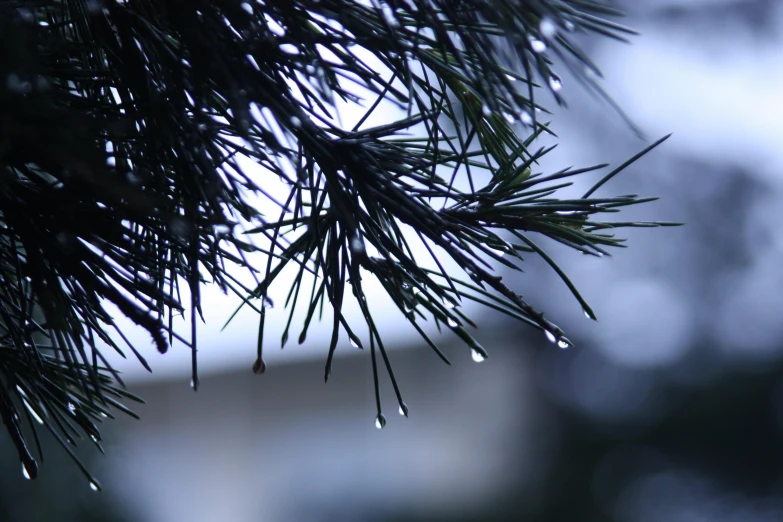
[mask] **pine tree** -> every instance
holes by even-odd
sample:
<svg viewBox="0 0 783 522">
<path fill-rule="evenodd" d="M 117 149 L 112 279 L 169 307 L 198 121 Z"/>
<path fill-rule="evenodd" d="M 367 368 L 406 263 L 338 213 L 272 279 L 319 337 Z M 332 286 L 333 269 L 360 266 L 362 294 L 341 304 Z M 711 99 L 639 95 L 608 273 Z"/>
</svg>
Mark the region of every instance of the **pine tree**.
<svg viewBox="0 0 783 522">
<path fill-rule="evenodd" d="M 606 255 L 623 241 L 612 234 L 616 228 L 665 224 L 604 221 L 604 215 L 653 198 L 594 196 L 600 187 L 663 139 L 609 172 L 579 199 L 557 197 L 572 177 L 607 168 L 606 164 L 535 175 L 531 168 L 552 148 L 535 148 L 537 138 L 550 131 L 538 94 L 547 91 L 562 104 L 560 70 L 567 68 L 578 81 L 613 105 L 596 82 L 601 73 L 574 41 L 585 31 L 624 41 L 634 32 L 609 20 L 622 14 L 601 2 L 588 0 L 20 0 L 0 2 L 0 167 L 3 188 L 0 194 L 0 414 L 29 479 L 39 470 L 33 452 L 42 453 L 35 428 L 45 427 L 73 457 L 96 488 L 98 484 L 71 451 L 78 439 L 100 444 L 99 425 L 117 412 L 134 415 L 124 402 L 135 401 L 101 350 L 130 351 L 148 369 L 145 359 L 114 321 L 119 312 L 148 333 L 161 353 L 175 340 L 192 348 L 193 387 L 198 389 L 197 334 L 202 284 L 216 284 L 258 312 L 259 328 L 255 372 L 262 373 L 265 311 L 270 286 L 288 264 L 299 270 L 285 305 L 308 310 L 300 342 L 316 312 L 331 309 L 332 336 L 326 356 L 325 379 L 340 337 L 371 351 L 380 428 L 379 364 L 389 375 L 402 410 L 406 410 L 362 283 L 375 277 L 430 347 L 449 362 L 420 324 L 427 319 L 451 328 L 481 360 L 488 355 L 465 327 L 473 324 L 457 305 L 472 300 L 544 331 L 554 344 L 571 345 L 564 332 L 502 281 L 492 268 L 519 269 L 524 254 L 540 255 L 562 279 L 591 319 L 595 314 L 563 272 L 533 239 L 545 236 L 587 255 Z M 338 102 L 360 107 L 364 115 L 352 126 L 339 123 Z M 357 300 L 366 324 L 349 324 L 342 310 L 348 298 Z M 415 239 L 432 254 L 433 269 L 413 260 L 409 243 Z M 368 119 L 393 104 L 401 116 L 382 125 L 368 125 Z M 172 320 L 178 313 L 188 317 L 191 332 L 181 336 Z M 280 201 L 266 190 L 271 182 L 285 185 L 288 197 Z M 238 267 L 253 275 L 257 283 L 248 286 L 232 275 Z M 276 215 L 263 216 L 257 201 L 264 199 L 278 206 Z M 439 260 L 445 256 L 458 264 L 462 273 L 447 273 Z M 249 253 L 267 254 L 263 267 L 248 262 Z M 259 167 L 256 173 L 242 167 L 248 157 Z M 311 287 L 303 283 L 307 273 L 315 276 Z"/>
</svg>

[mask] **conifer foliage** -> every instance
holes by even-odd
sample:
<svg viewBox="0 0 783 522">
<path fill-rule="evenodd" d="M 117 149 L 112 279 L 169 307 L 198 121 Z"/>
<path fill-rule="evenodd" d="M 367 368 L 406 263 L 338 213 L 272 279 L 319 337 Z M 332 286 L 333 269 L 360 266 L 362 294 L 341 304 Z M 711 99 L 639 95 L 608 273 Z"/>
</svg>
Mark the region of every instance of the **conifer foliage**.
<svg viewBox="0 0 783 522">
<path fill-rule="evenodd" d="M 430 347 L 447 361 L 421 324 L 430 320 L 455 332 L 481 361 L 487 354 L 466 329 L 473 323 L 458 306 L 467 300 L 480 303 L 544 331 L 553 343 L 571 345 L 565 333 L 503 281 L 496 268 L 519 269 L 525 255 L 542 256 L 560 276 L 591 319 L 595 314 L 537 240 L 544 236 L 585 254 L 599 256 L 622 244 L 613 234 L 615 228 L 663 224 L 604 221 L 623 207 L 650 200 L 631 196 L 595 196 L 596 190 L 662 139 L 613 171 L 602 165 L 532 174 L 537 161 L 551 149 L 536 147 L 536 138 L 550 131 L 539 95 L 546 90 L 562 104 L 562 71 L 612 104 L 595 81 L 601 74 L 575 41 L 585 31 L 622 41 L 634 32 L 612 21 L 619 13 L 598 0 L 14 0 L 0 2 L 0 414 L 27 477 L 35 478 L 42 453 L 37 430 L 47 429 L 77 461 L 96 490 L 99 486 L 72 451 L 79 440 L 101 446 L 100 424 L 119 412 L 134 415 L 124 404 L 135 399 L 106 360 L 104 350 L 128 352 L 146 366 L 141 347 L 132 345 L 116 321 L 120 313 L 146 332 L 161 353 L 176 341 L 192 348 L 193 387 L 198 388 L 197 340 L 202 284 L 216 284 L 259 312 L 259 338 L 253 371 L 262 374 L 265 312 L 270 286 L 289 265 L 297 274 L 285 305 L 307 311 L 303 326 L 288 322 L 282 341 L 285 345 L 290 328 L 299 328 L 301 342 L 316 312 L 332 325 L 324 372 L 327 379 L 338 342 L 348 340 L 371 351 L 378 408 L 376 425 L 386 424 L 380 408 L 379 366 L 390 378 L 402 412 L 407 413 L 362 283 L 375 277 Z M 582 198 L 558 198 L 571 177 L 598 170 L 607 172 Z M 343 125 L 336 106 L 348 104 L 364 111 L 356 124 Z M 342 309 L 349 299 L 357 301 L 365 321 L 351 325 Z M 431 264 L 413 260 L 413 242 L 430 252 Z M 378 111 L 400 115 L 371 125 Z M 442 267 L 447 257 L 462 269 L 457 274 Z M 172 320 L 181 313 L 188 321 L 187 333 Z M 274 184 L 286 187 L 284 199 L 267 189 Z M 255 284 L 236 277 L 237 269 L 253 275 Z"/>
</svg>

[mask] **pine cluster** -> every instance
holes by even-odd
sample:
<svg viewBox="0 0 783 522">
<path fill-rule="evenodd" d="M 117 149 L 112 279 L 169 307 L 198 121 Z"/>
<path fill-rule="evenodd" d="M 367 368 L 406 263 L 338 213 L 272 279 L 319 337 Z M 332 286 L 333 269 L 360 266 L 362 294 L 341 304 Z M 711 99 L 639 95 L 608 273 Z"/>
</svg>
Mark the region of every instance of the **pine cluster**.
<svg viewBox="0 0 783 522">
<path fill-rule="evenodd" d="M 565 347 L 572 342 L 543 313 L 506 285 L 493 268 L 519 269 L 524 255 L 540 255 L 557 272 L 591 318 L 594 312 L 535 239 L 544 236 L 588 255 L 604 255 L 623 241 L 612 234 L 617 228 L 663 224 L 604 221 L 607 215 L 648 200 L 634 196 L 595 197 L 596 190 L 662 139 L 607 174 L 579 199 L 557 197 L 572 177 L 606 168 L 606 164 L 534 175 L 534 166 L 552 148 L 536 148 L 536 138 L 550 131 L 539 94 L 546 90 L 561 104 L 562 70 L 612 104 L 596 82 L 601 73 L 575 42 L 586 31 L 623 41 L 634 32 L 610 20 L 621 14 L 602 2 L 584 0 L 18 0 L 0 2 L 0 412 L 28 478 L 37 476 L 38 429 L 46 428 L 74 458 L 97 490 L 98 484 L 71 450 L 82 439 L 101 447 L 99 425 L 118 411 L 134 415 L 123 403 L 134 399 L 101 352 L 130 352 L 147 368 L 146 360 L 115 321 L 119 313 L 146 331 L 159 351 L 165 352 L 174 340 L 192 348 L 193 388 L 198 388 L 197 336 L 202 284 L 216 284 L 258 311 L 260 324 L 254 372 L 263 373 L 263 332 L 269 288 L 289 264 L 299 272 L 285 302 L 292 316 L 297 306 L 308 311 L 299 338 L 303 340 L 312 318 L 326 309 L 333 331 L 326 358 L 326 379 L 341 335 L 372 353 L 380 427 L 379 365 L 388 372 L 403 413 L 407 413 L 362 283 L 375 277 L 433 350 L 447 360 L 420 324 L 427 319 L 452 329 L 481 361 L 487 354 L 465 327 L 473 324 L 458 305 L 470 299 L 545 331 L 550 340 Z M 364 115 L 353 125 L 342 125 L 337 107 L 342 104 L 362 109 Z M 350 324 L 342 310 L 348 298 L 358 301 L 365 324 Z M 427 248 L 436 269 L 413 260 L 412 241 Z M 381 125 L 369 125 L 375 114 L 391 107 L 401 116 Z M 185 314 L 192 331 L 178 334 L 172 318 Z M 458 264 L 462 273 L 447 273 L 440 261 L 446 256 Z M 283 183 L 288 197 L 276 198 L 267 187 Z M 256 281 L 250 286 L 234 275 L 241 268 Z M 269 261 L 258 267 L 248 259 L 257 252 Z M 278 211 L 261 213 L 259 200 Z"/>
</svg>

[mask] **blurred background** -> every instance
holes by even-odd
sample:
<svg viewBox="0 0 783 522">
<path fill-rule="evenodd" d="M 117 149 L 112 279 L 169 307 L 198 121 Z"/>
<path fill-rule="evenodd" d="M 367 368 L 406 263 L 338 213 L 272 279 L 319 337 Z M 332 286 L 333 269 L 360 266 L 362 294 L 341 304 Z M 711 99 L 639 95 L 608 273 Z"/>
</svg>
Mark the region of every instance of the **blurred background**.
<svg viewBox="0 0 783 522">
<path fill-rule="evenodd" d="M 151 354 L 152 377 L 127 368 L 130 390 L 149 402 L 135 408 L 142 421 L 122 417 L 104 428 L 106 457 L 87 447 L 81 454 L 105 490 L 96 494 L 62 450 L 42 435 L 46 456 L 38 481 L 24 481 L 13 451 L 0 451 L 0 520 L 7 521 L 376 521 L 427 521 L 734 522 L 783 520 L 783 271 L 783 19 L 783 3 L 772 0 L 629 0 L 613 2 L 630 14 L 625 23 L 643 33 L 630 45 L 590 38 L 583 44 L 606 75 L 605 87 L 648 139 L 635 138 L 621 118 L 563 73 L 563 91 L 570 108 L 555 111 L 552 125 L 562 144 L 540 164 L 543 172 L 607 162 L 617 165 L 663 135 L 673 132 L 672 138 L 602 189 L 605 194 L 662 195 L 661 201 L 624 211 L 625 219 L 681 221 L 685 228 L 625 231 L 630 247 L 600 260 L 551 246 L 550 253 L 572 278 L 598 314 L 599 323 L 588 321 L 565 287 L 545 265 L 531 258 L 514 286 L 568 332 L 578 348 L 559 350 L 538 332 L 477 308 L 471 312 L 480 325 L 477 337 L 491 354 L 487 362 L 472 363 L 468 349 L 449 333 L 438 339 L 454 365 L 446 366 L 411 333 L 394 335 L 391 359 L 411 415 L 399 417 L 390 386 L 384 381 L 386 428 L 377 431 L 369 355 L 341 346 L 329 384 L 322 381 L 326 345 L 316 331 L 305 345 L 270 354 L 265 376 L 251 374 L 256 326 L 251 316 L 216 335 L 232 309 L 217 298 L 208 313 L 216 324 L 205 334 L 202 388 L 195 394 L 188 386 L 188 365 Z M 387 328 L 406 330 L 403 319 L 389 316 Z M 573 191 L 580 194 L 599 177 L 582 179 Z M 283 310 L 269 310 L 270 322 L 285 320 Z"/>
</svg>

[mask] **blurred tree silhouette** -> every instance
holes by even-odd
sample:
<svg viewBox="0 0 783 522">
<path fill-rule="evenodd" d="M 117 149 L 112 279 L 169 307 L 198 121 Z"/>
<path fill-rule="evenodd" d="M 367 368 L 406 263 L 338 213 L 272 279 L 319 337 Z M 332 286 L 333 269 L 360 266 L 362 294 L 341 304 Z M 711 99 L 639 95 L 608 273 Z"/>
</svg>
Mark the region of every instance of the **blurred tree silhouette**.
<svg viewBox="0 0 783 522">
<path fill-rule="evenodd" d="M 385 424 L 378 391 L 377 354 L 388 372 L 403 413 L 407 413 L 362 286 L 363 278 L 375 277 L 429 345 L 446 360 L 418 323 L 428 318 L 446 325 L 466 342 L 479 362 L 487 354 L 464 327 L 474 323 L 457 306 L 465 299 L 481 303 L 545 331 L 549 339 L 563 347 L 571 344 L 560 329 L 494 274 L 493 265 L 518 269 L 524 252 L 542 256 L 566 283 L 591 319 L 596 317 L 568 278 L 532 239 L 536 233 L 596 257 L 622 242 L 610 232 L 623 226 L 656 226 L 660 223 L 603 222 L 603 215 L 648 200 L 630 196 L 596 198 L 593 192 L 662 139 L 607 174 L 580 199 L 556 198 L 569 177 L 605 168 L 605 164 L 535 176 L 530 169 L 550 149 L 531 149 L 538 135 L 552 132 L 539 118 L 548 111 L 535 100 L 540 87 L 562 102 L 556 64 L 612 104 L 594 80 L 601 74 L 573 40 L 582 31 L 622 40 L 633 32 L 604 18 L 621 14 L 601 3 L 587 0 L 304 0 L 300 1 L 178 0 L 20 0 L 0 3 L 0 171 L 2 175 L 0 257 L 0 413 L 28 477 L 35 478 L 38 466 L 28 446 L 40 423 L 65 447 L 97 490 L 99 486 L 71 450 L 84 436 L 100 447 L 98 424 L 118 411 L 133 414 L 120 401 L 133 398 L 101 352 L 103 345 L 122 353 L 127 347 L 146 368 L 147 363 L 114 321 L 120 313 L 148 332 L 161 353 L 176 339 L 192 349 L 193 388 L 197 389 L 197 320 L 201 312 L 200 284 L 213 282 L 259 312 L 258 352 L 252 370 L 261 374 L 264 321 L 270 286 L 289 263 L 299 268 L 285 305 L 307 310 L 300 343 L 316 310 L 331 307 L 333 330 L 324 374 L 326 379 L 341 331 L 357 346 L 370 343 L 380 427 Z M 364 343 L 342 312 L 347 298 L 358 301 L 369 333 Z M 337 101 L 360 107 L 364 114 L 353 127 L 340 124 Z M 376 127 L 366 123 L 376 111 L 390 112 L 390 105 L 402 115 Z M 434 269 L 412 259 L 413 241 L 430 251 Z M 173 316 L 188 313 L 192 331 L 183 336 L 174 330 Z M 462 270 L 462 275 L 446 272 L 438 257 L 451 258 Z M 252 266 L 249 253 L 266 253 L 265 266 Z M 244 285 L 235 268 L 251 273 L 256 283 Z M 277 200 L 269 186 L 286 186 L 287 197 Z M 270 217 L 261 212 L 263 199 L 278 210 Z M 252 159 L 259 171 L 243 169 L 242 159 Z M 190 295 L 183 300 L 179 285 L 186 285 Z"/>
</svg>

